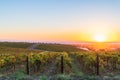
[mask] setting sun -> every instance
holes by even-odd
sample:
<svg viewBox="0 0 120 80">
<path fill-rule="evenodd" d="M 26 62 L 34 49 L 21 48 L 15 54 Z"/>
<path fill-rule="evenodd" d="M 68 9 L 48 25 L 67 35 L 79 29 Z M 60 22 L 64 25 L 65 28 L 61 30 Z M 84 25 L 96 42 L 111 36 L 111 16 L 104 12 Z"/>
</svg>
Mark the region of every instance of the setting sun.
<svg viewBox="0 0 120 80">
<path fill-rule="evenodd" d="M 94 40 L 97 42 L 102 42 L 106 41 L 106 36 L 102 34 L 97 34 L 94 36 Z"/>
</svg>

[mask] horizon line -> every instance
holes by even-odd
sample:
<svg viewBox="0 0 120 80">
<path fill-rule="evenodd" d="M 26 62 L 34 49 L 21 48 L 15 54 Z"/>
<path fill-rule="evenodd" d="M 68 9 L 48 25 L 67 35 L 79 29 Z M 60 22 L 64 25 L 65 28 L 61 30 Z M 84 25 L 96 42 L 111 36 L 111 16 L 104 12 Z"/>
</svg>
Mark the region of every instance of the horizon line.
<svg viewBox="0 0 120 80">
<path fill-rule="evenodd" d="M 78 41 L 80 42 L 76 41 L 77 42 L 71 41 L 39 41 L 25 40 L 0 40 L 0 42 L 20 42 L 33 43 L 54 43 L 67 44 L 73 44 L 86 43 L 120 43 L 119 41 L 114 42 L 116 41 L 111 42 L 113 41 L 109 42 L 102 42 L 88 41 Z"/>
</svg>

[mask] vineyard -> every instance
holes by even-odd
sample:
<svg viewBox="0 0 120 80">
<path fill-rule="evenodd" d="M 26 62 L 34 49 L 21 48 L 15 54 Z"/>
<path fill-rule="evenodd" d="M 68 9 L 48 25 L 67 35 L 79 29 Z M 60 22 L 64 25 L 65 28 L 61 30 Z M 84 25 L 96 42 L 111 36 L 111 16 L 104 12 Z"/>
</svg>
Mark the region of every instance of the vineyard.
<svg viewBox="0 0 120 80">
<path fill-rule="evenodd" d="M 0 43 L 1 44 L 0 49 L 0 80 L 120 80 L 120 51 L 96 51 L 98 52 L 90 51 L 86 51 L 78 49 L 73 46 L 68 45 L 52 44 L 40 44 L 35 48 L 37 49 L 27 49 L 27 47 L 29 47 L 33 45 L 32 43 L 23 43 L 25 44 L 17 43 L 8 43 L 10 44 L 4 43 Z M 3 44 L 6 45 L 6 46 L 3 46 Z M 8 45 L 10 46 L 7 47 L 7 44 Z M 25 47 L 20 47 L 23 46 Z"/>
<path fill-rule="evenodd" d="M 0 47 L 5 47 L 18 48 L 26 48 L 32 45 L 34 43 L 30 43 L 20 42 L 0 42 Z"/>
</svg>

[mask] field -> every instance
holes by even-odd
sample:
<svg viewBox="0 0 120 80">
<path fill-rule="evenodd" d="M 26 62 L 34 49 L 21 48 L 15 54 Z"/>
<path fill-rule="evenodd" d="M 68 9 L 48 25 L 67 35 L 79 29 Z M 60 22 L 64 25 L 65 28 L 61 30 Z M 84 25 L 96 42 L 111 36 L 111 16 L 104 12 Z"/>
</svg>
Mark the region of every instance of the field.
<svg viewBox="0 0 120 80">
<path fill-rule="evenodd" d="M 80 49 L 79 49 L 74 46 L 70 45 L 57 44 L 35 43 L 21 43 L 23 42 L 18 43 L 12 42 L 13 43 L 7 42 L 1 42 L 0 45 L 0 80 L 120 80 L 120 52 L 119 50 L 109 51 L 105 51 L 101 50 L 96 52 L 94 51 L 87 51 Z"/>
</svg>

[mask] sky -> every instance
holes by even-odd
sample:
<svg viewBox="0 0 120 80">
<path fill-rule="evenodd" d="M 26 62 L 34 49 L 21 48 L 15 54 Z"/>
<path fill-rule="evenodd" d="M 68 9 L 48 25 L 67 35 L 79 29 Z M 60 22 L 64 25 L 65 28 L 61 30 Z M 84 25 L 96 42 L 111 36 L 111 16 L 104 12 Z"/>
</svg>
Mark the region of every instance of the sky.
<svg viewBox="0 0 120 80">
<path fill-rule="evenodd" d="M 0 41 L 6 41 L 4 40 L 13 41 L 35 41 L 62 42 L 93 42 L 100 38 L 102 42 L 102 39 L 107 42 L 119 42 L 120 40 L 120 0 L 0 0 Z"/>
</svg>

